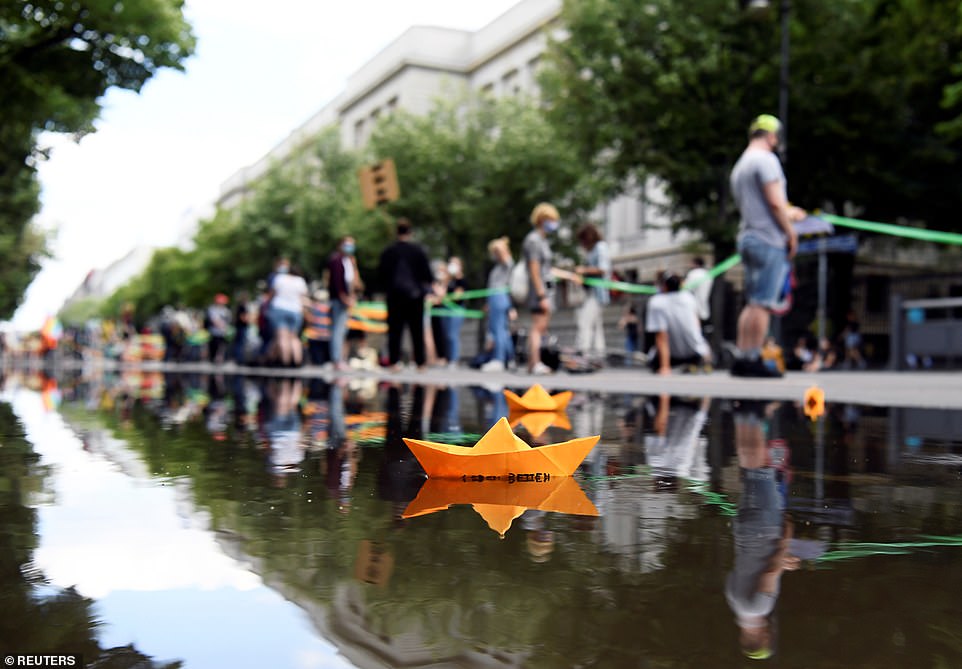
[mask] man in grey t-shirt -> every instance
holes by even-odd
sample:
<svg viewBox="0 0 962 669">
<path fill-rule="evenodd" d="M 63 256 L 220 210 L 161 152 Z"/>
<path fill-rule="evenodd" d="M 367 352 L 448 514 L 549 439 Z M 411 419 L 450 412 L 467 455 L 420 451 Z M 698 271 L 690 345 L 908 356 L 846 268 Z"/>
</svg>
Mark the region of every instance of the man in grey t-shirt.
<svg viewBox="0 0 962 669">
<path fill-rule="evenodd" d="M 773 116 L 761 115 L 752 122 L 749 131 L 749 144 L 733 168 L 730 177 L 731 190 L 741 216 L 738 238 L 738 250 L 744 263 L 746 304 L 739 317 L 736 344 L 738 352 L 730 373 L 735 376 L 764 377 L 781 376 L 780 372 L 770 369 L 761 361 L 760 351 L 770 325 L 770 311 L 777 303 L 797 247 L 797 235 L 792 224 L 806 217 L 806 211 L 787 203 L 785 175 L 775 153 L 782 128 L 779 120 Z"/>
</svg>

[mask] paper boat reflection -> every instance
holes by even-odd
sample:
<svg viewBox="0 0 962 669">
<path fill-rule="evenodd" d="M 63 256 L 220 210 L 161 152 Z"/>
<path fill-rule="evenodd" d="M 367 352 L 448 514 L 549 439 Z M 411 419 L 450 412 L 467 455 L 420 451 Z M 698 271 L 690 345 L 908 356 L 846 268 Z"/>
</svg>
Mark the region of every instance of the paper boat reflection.
<svg viewBox="0 0 962 669">
<path fill-rule="evenodd" d="M 445 478 L 473 481 L 481 480 L 488 482 L 498 480 L 526 481 L 536 476 L 538 481 L 555 477 L 570 477 L 598 441 L 600 436 L 586 437 L 533 448 L 515 435 L 507 419 L 503 417 L 472 447 L 459 446 L 404 438 L 405 442 L 416 457 L 429 478 Z"/>
<path fill-rule="evenodd" d="M 526 428 L 529 434 L 535 438 L 541 436 L 551 426 L 567 430 L 572 429 L 565 410 L 553 411 L 536 411 L 510 410 L 508 418 L 511 428 L 516 428 L 520 425 Z"/>
<path fill-rule="evenodd" d="M 564 410 L 574 394 L 570 390 L 551 395 L 538 383 L 531 387 L 520 397 L 512 391 L 505 389 L 503 393 L 507 401 L 510 411 L 557 411 Z"/>
<path fill-rule="evenodd" d="M 448 479 L 427 479 L 416 497 L 404 511 L 403 518 L 411 518 L 445 510 L 454 505 L 471 505 L 478 514 L 482 516 L 490 528 L 503 537 L 514 520 L 528 509 L 587 516 L 599 516 L 598 511 L 582 490 L 575 479 L 568 477 L 555 477 L 546 482 L 519 482 L 511 483 L 504 481 L 466 482 Z"/>
</svg>

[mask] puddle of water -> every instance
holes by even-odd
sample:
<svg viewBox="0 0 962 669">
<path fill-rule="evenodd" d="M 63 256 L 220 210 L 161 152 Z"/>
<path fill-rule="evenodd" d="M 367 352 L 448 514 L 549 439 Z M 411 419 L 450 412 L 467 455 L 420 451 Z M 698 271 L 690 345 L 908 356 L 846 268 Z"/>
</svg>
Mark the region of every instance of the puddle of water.
<svg viewBox="0 0 962 669">
<path fill-rule="evenodd" d="M 828 405 L 824 418 L 810 421 L 799 404 L 576 393 L 565 412 L 513 417 L 516 434 L 535 446 L 595 434 L 602 437 L 572 479 L 561 485 L 471 483 L 427 486 L 403 437 L 472 445 L 508 409 L 499 389 L 387 385 L 370 380 L 341 384 L 219 377 L 142 376 L 62 380 L 52 398 L 50 385 L 8 386 L 0 406 L 0 513 L 6 516 L 4 590 L 8 610 L 19 610 L 17 633 L 0 634 L 0 647 L 46 653 L 50 642 L 46 610 L 69 598 L 72 633 L 57 648 L 92 658 L 128 644 L 158 663 L 181 660 L 188 666 L 314 667 L 454 664 L 496 666 L 743 666 L 748 655 L 789 667 L 934 667 L 962 665 L 962 632 L 956 593 L 962 585 L 962 441 L 958 412 Z"/>
</svg>

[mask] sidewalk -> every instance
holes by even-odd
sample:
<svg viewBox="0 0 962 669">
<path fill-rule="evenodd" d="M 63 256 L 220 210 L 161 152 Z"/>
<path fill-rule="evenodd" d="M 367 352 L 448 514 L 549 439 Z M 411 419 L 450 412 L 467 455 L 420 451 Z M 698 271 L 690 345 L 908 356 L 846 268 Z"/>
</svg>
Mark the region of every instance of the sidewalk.
<svg viewBox="0 0 962 669">
<path fill-rule="evenodd" d="M 354 370 L 339 374 L 349 377 L 377 377 L 387 381 L 410 383 L 467 386 L 476 385 L 525 388 L 537 382 L 550 390 L 569 390 L 616 394 L 637 394 L 646 395 L 666 393 L 673 395 L 720 398 L 764 399 L 802 402 L 806 388 L 816 385 L 824 391 L 826 402 L 882 406 L 920 407 L 944 409 L 962 409 L 962 372 L 835 371 L 815 373 L 789 372 L 781 379 L 732 378 L 726 371 L 695 375 L 679 374 L 668 377 L 657 376 L 645 369 L 607 368 L 594 373 L 574 374 L 563 372 L 545 376 L 533 376 L 511 371 L 488 373 L 468 368 L 433 368 L 422 372 L 407 368 L 399 372 Z M 174 373 L 185 372 L 236 374 L 279 377 L 334 377 L 334 372 L 309 367 L 292 369 L 254 367 L 216 366 L 209 363 L 145 363 L 138 365 L 127 363 L 121 367 Z M 116 363 L 104 367 L 117 368 Z"/>
</svg>

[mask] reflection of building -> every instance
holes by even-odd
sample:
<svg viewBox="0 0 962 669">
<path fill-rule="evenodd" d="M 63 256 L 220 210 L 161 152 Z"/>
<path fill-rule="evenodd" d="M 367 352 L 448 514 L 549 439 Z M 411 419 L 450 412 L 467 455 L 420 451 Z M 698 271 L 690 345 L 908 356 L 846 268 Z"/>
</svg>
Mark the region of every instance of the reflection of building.
<svg viewBox="0 0 962 669">
<path fill-rule="evenodd" d="M 562 3 L 558 0 L 520 0 L 514 7 L 476 32 L 439 27 L 414 26 L 408 29 L 350 77 L 344 90 L 255 164 L 238 171 L 222 185 L 218 205 L 230 209 L 243 201 L 251 186 L 272 164 L 289 159 L 306 139 L 333 125 L 339 129 L 343 147 L 360 148 L 365 144 L 378 121 L 398 109 L 414 113 L 426 113 L 438 97 L 470 93 L 498 96 L 537 95 L 537 73 L 550 35 L 562 36 L 558 20 Z M 617 268 L 633 279 L 643 275 L 650 279 L 654 270 L 669 267 L 680 270 L 685 267 L 679 246 L 691 237 L 673 236 L 660 206 L 664 199 L 663 190 L 654 179 L 632 187 L 630 193 L 600 207 L 596 216 L 603 222 Z"/>
</svg>

